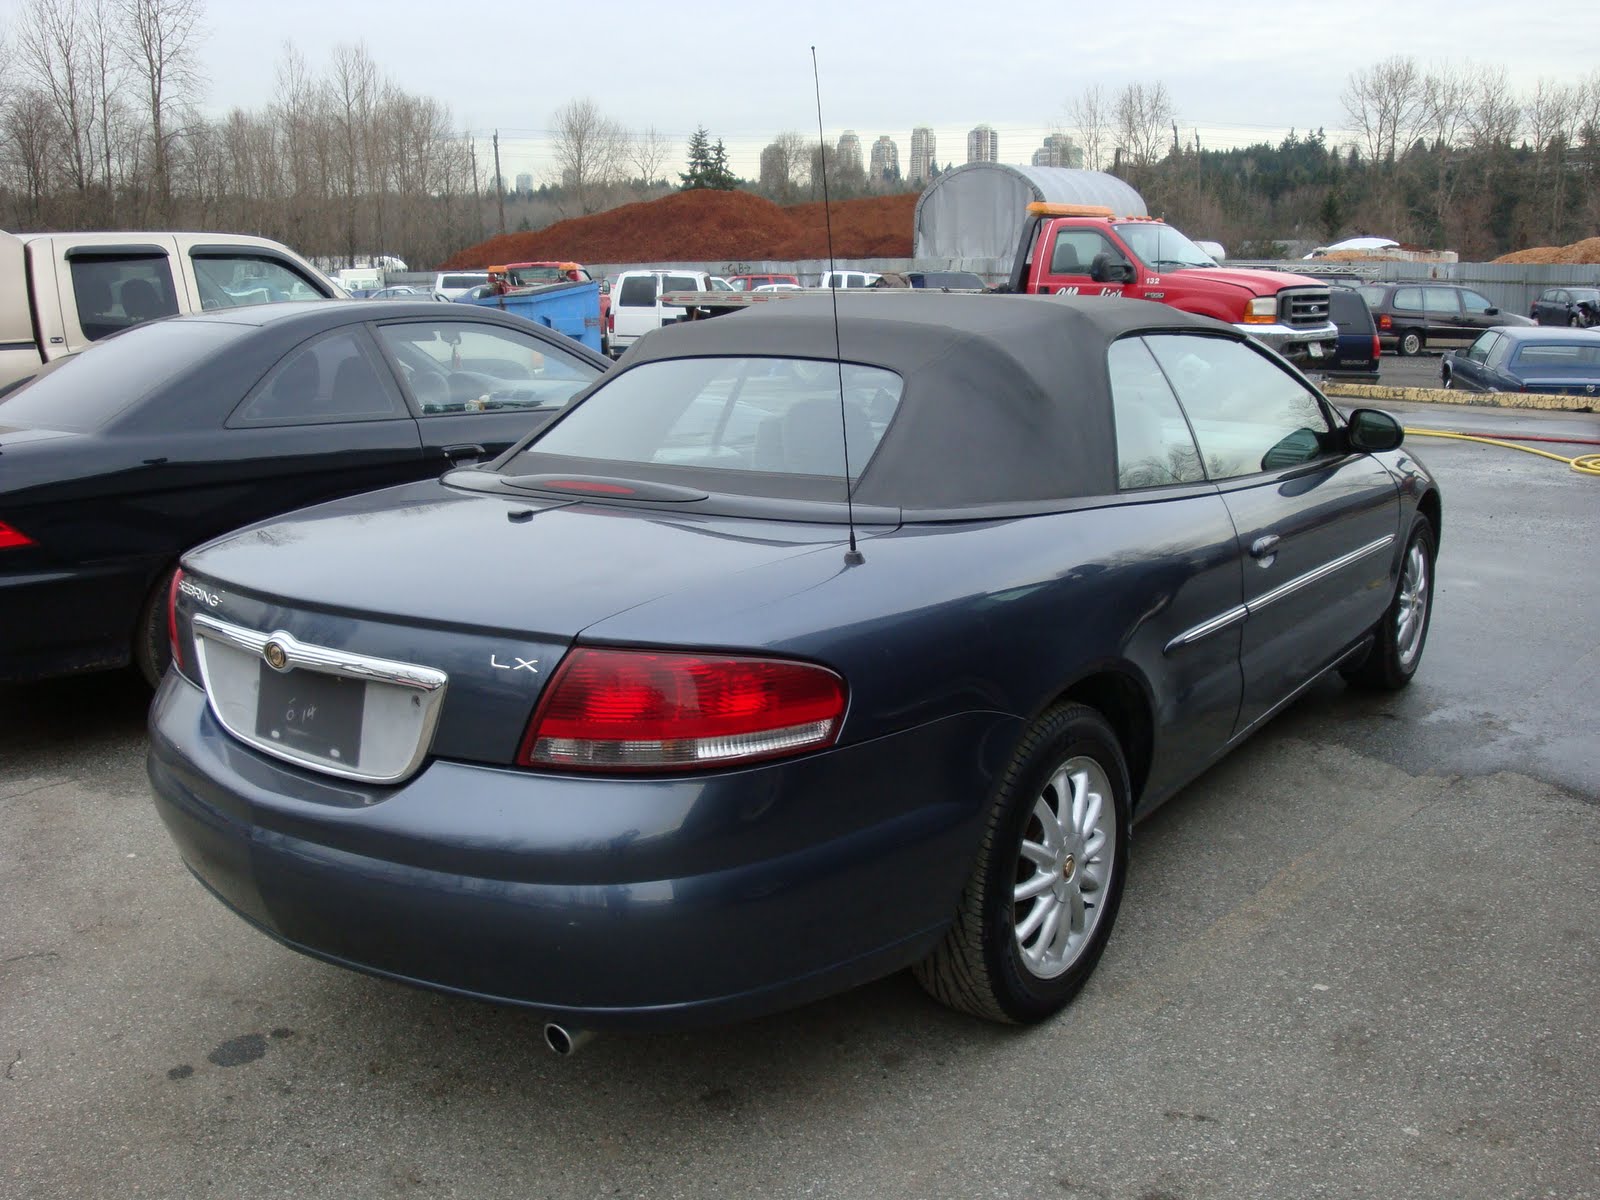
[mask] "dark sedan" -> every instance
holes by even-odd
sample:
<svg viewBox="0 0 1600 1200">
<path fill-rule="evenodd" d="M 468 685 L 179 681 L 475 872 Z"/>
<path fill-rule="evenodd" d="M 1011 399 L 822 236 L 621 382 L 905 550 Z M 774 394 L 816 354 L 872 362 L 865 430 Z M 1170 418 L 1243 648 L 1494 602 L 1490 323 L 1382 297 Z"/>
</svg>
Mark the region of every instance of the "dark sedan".
<svg viewBox="0 0 1600 1200">
<path fill-rule="evenodd" d="M 43 371 L 32 383 L 0 400 L 0 681 L 15 681 L 136 663 L 154 686 L 167 662 L 166 599 L 180 552 L 230 529 L 318 501 L 438 474 L 459 460 L 493 456 L 544 422 L 610 364 L 571 340 L 493 310 L 447 309 L 427 301 L 261 305 L 175 318 L 133 328 Z"/>
<path fill-rule="evenodd" d="M 1581 287 L 1548 288 L 1535 300 L 1530 309 L 1530 317 L 1541 325 L 1556 325 L 1583 328 L 1600 325 L 1600 289 Z"/>
<path fill-rule="evenodd" d="M 533 439 L 486 466 L 322 506 L 224 538 L 187 555 L 171 618 L 176 659 L 153 704 L 150 773 L 159 809 L 189 869 L 257 928 L 306 954 L 409 983 L 535 1008 L 561 1047 L 582 1027 L 683 1025 L 768 1012 L 911 966 L 935 997 L 975 1015 L 1017 1023 L 1048 1017 L 1083 985 L 1109 937 L 1127 869 L 1131 826 L 1330 670 L 1379 689 L 1404 686 L 1419 664 L 1429 619 L 1440 494 L 1388 415 L 1361 409 L 1344 419 L 1290 366 L 1225 325 L 1139 300 L 839 293 L 836 305 L 808 300 L 660 330 Z"/>
<path fill-rule="evenodd" d="M 1536 327 L 1511 327 L 1488 330 L 1468 348 L 1446 356 L 1440 361 L 1443 387 L 1482 392 L 1517 392 L 1600 396 L 1600 332 Z"/>
</svg>

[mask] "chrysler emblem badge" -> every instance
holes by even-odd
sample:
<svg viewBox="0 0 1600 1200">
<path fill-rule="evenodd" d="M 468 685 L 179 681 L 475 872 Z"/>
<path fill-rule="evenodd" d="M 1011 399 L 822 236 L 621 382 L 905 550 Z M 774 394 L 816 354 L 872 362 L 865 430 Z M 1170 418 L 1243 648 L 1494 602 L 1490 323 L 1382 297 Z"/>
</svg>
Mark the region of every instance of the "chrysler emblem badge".
<svg viewBox="0 0 1600 1200">
<path fill-rule="evenodd" d="M 268 665 L 275 670 L 281 671 L 285 670 L 288 661 L 286 652 L 282 645 L 275 641 L 269 641 L 263 649 L 263 656 Z"/>
</svg>

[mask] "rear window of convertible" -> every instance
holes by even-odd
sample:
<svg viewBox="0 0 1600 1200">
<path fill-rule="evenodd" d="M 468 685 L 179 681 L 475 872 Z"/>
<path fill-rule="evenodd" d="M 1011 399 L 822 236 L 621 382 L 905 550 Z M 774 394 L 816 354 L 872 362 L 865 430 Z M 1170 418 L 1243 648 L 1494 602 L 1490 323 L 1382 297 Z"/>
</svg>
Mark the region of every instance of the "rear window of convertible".
<svg viewBox="0 0 1600 1200">
<path fill-rule="evenodd" d="M 645 363 L 610 378 L 503 468 L 507 473 L 574 469 L 573 459 L 586 468 L 626 475 L 629 467 L 659 467 L 700 477 L 713 489 L 762 495 L 761 479 L 776 476 L 838 480 L 844 476 L 847 444 L 850 478 L 857 479 L 869 464 L 899 404 L 904 383 L 898 375 L 882 368 L 827 360 L 773 357 L 671 359 Z"/>
</svg>

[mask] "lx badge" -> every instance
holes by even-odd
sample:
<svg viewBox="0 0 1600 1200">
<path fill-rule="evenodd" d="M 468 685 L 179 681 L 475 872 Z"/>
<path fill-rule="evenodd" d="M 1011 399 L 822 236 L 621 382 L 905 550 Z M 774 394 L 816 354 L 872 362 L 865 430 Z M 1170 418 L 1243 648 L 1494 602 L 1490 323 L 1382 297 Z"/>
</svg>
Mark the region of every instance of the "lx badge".
<svg viewBox="0 0 1600 1200">
<path fill-rule="evenodd" d="M 498 661 L 496 655 L 492 653 L 490 666 L 496 669 L 507 670 L 518 670 L 525 669 L 537 674 L 536 664 L 540 661 L 536 659 L 531 660 L 513 656 L 515 660 L 514 664 L 503 664 Z"/>
</svg>

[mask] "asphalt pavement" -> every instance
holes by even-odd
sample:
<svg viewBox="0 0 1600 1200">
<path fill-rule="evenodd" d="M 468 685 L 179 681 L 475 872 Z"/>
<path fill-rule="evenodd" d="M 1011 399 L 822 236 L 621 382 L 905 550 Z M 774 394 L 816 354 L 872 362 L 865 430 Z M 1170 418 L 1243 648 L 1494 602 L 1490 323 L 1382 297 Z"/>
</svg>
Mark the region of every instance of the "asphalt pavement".
<svg viewBox="0 0 1600 1200">
<path fill-rule="evenodd" d="M 1061 1017 L 1032 1030 L 997 1029 L 939 1008 L 903 975 L 784 1015 L 704 1033 L 601 1038 L 570 1060 L 547 1054 L 533 1015 L 419 992 L 325 966 L 281 949 L 223 909 L 183 869 L 150 804 L 143 771 L 145 693 L 124 675 L 0 690 L 0 1196 L 54 1197 L 1039 1197 L 1192 1200 L 1197 1197 L 1588 1197 L 1600 1195 L 1600 953 L 1600 741 L 1591 692 L 1600 658 L 1600 607 L 1595 598 L 1600 483 L 1546 459 L 1469 443 L 1411 438 L 1445 489 L 1433 631 L 1414 685 L 1378 698 L 1327 681 L 1137 829 L 1122 917 L 1093 981 Z M 1600 438 L 1600 416 L 1390 405 L 1409 426 Z"/>
</svg>

